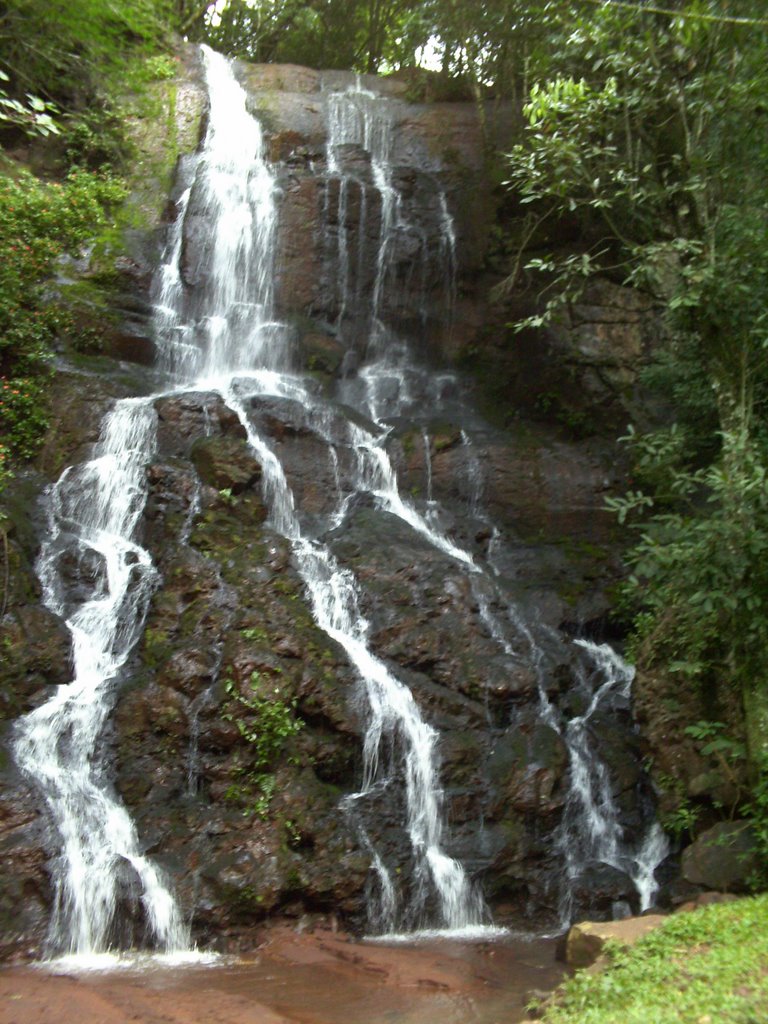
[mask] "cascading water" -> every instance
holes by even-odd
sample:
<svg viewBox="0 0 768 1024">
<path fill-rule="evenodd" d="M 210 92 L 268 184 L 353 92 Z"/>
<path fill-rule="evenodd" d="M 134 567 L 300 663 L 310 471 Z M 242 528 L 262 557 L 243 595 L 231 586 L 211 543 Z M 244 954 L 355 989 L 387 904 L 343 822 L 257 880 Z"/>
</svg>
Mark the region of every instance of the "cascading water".
<svg viewBox="0 0 768 1024">
<path fill-rule="evenodd" d="M 119 900 L 141 899 L 150 941 L 165 952 L 188 947 L 188 937 L 176 905 L 156 868 L 143 855 L 131 819 L 112 793 L 97 760 L 101 731 L 113 702 L 115 684 L 139 635 L 155 578 L 150 557 L 135 539 L 145 500 L 145 463 L 154 443 L 155 413 L 148 399 L 129 399 L 119 402 L 105 421 L 94 458 L 82 466 L 66 470 L 52 491 L 49 509 L 49 537 L 40 553 L 39 570 L 46 605 L 65 619 L 72 636 L 74 674 L 72 683 L 58 687 L 50 701 L 18 722 L 14 753 L 21 768 L 41 789 L 63 844 L 57 873 L 55 911 L 50 930 L 51 947 L 78 955 L 100 953 L 126 940 L 116 919 Z M 78 562 L 95 580 L 92 593 L 83 601 L 71 588 L 66 571 L 67 560 Z"/>
<path fill-rule="evenodd" d="M 433 495 L 428 418 L 416 410 L 436 406 L 456 387 L 453 375 L 432 372 L 414 360 L 402 325 L 424 332 L 437 321 L 445 328 L 455 297 L 456 238 L 445 195 L 430 181 L 431 216 L 417 222 L 409 213 L 393 162 L 393 119 L 390 104 L 361 86 L 328 95 L 328 179 L 336 181 L 336 210 L 326 190 L 325 215 L 336 219 L 337 334 L 357 350 L 359 369 L 339 382 L 336 403 L 318 394 L 310 376 L 295 373 L 290 330 L 274 318 L 273 289 L 278 192 L 258 122 L 247 112 L 245 95 L 224 58 L 203 47 L 210 102 L 208 131 L 200 153 L 190 161 L 155 289 L 158 353 L 175 392 L 215 390 L 238 417 L 261 467 L 270 527 L 289 541 L 317 624 L 342 648 L 359 678 L 366 705 L 362 786 L 342 803 L 372 863 L 370 926 L 374 931 L 480 928 L 488 917 L 481 897 L 460 862 L 448 855 L 436 731 L 424 718 L 409 688 L 372 649 L 370 624 L 362 612 L 358 580 L 334 555 L 329 540 L 362 496 L 407 526 L 421 542 L 445 556 L 469 581 L 480 620 L 504 655 L 514 658 L 525 648 L 539 668 L 544 655 L 505 592 L 493 555 L 503 540 L 481 507 L 482 478 L 469 434 L 461 433 L 468 466 L 468 520 L 490 537 L 484 560 L 447 533 Z M 67 618 L 74 639 L 75 681 L 20 723 L 15 749 L 21 768 L 40 785 L 63 843 L 53 941 L 79 953 L 103 950 L 121 939 L 115 922 L 120 901 L 136 893 L 144 907 L 149 939 L 163 949 L 181 948 L 189 942 L 177 908 L 157 870 L 141 853 L 135 830 L 96 763 L 100 735 L 118 678 L 140 633 L 156 572 L 136 538 L 145 500 L 144 469 L 153 447 L 155 397 L 121 401 L 105 422 L 95 460 L 65 473 L 51 494 L 51 533 L 41 556 L 40 570 L 49 607 Z M 276 397 L 301 405 L 306 427 L 326 444 L 335 483 L 336 505 L 325 517 L 306 517 L 298 507 L 283 463 L 256 425 L 259 402 Z M 597 859 L 628 859 L 620 830 L 607 819 L 595 826 L 594 808 L 601 803 L 593 779 L 583 726 L 590 713 L 563 725 L 542 690 L 541 711 L 570 747 L 572 792 L 560 834 L 566 878 L 573 874 L 587 836 L 602 829 L 610 846 L 589 847 Z M 428 474 L 426 507 L 403 495 L 387 447 L 393 423 L 407 415 L 420 425 Z M 397 792 L 410 854 L 408 879 L 371 835 L 366 816 L 383 795 Z M 93 592 L 84 602 L 70 593 L 61 566 L 68 552 L 96 567 Z M 655 855 L 662 856 L 657 830 L 634 852 L 635 876 L 649 903 Z M 197 267 L 183 275 L 185 229 L 193 218 L 202 237 Z M 370 224 L 381 218 L 372 270 L 366 281 Z M 196 791 L 196 718 L 189 762 L 189 792 Z M 346 230 L 351 199 L 358 203 L 357 236 Z M 625 685 L 613 675 L 596 691 L 595 706 L 603 692 Z M 606 655 L 601 668 L 617 665 Z"/>
<path fill-rule="evenodd" d="M 213 240 L 205 296 L 185 304 L 177 270 L 166 265 L 161 278 L 168 283 L 160 301 L 169 311 L 162 340 L 167 366 L 181 379 L 198 365 L 195 385 L 216 388 L 228 406 L 237 412 L 261 465 L 272 527 L 290 540 L 318 625 L 343 648 L 363 683 L 370 710 L 365 740 L 363 789 L 347 800 L 348 808 L 388 781 L 379 754 L 384 742 L 400 747 L 405 784 L 406 827 L 413 852 L 416 876 L 405 907 L 379 854 L 372 851 L 381 897 L 373 917 L 383 930 L 427 922 L 424 909 L 431 897 L 437 904 L 435 923 L 450 930 L 477 925 L 484 919 L 482 903 L 459 863 L 442 852 L 441 793 L 437 771 L 435 731 L 424 721 L 408 688 L 372 653 L 367 642 L 368 624 L 360 612 L 354 576 L 337 564 L 327 546 L 304 532 L 282 465 L 249 418 L 249 405 L 261 396 L 280 395 L 300 401 L 319 434 L 332 422 L 306 381 L 290 372 L 291 361 L 286 332 L 272 318 L 270 258 L 275 227 L 274 182 L 264 157 L 259 125 L 245 111 L 245 97 L 224 59 L 206 50 L 206 67 L 211 100 L 211 123 L 190 193 L 179 204 L 182 217 L 192 203 L 204 211 Z M 395 473 L 381 443 L 382 431 L 344 423 L 348 446 L 356 452 L 355 490 L 372 494 L 386 508 L 450 555 L 469 565 L 472 559 L 424 521 L 417 511 L 399 495 Z M 384 207 L 396 207 L 396 197 L 379 166 L 389 145 L 386 121 L 362 113 L 342 96 L 330 97 L 331 108 L 344 124 L 349 124 L 339 111 L 353 111 L 351 133 L 362 133 L 363 140 L 376 149 L 376 178 L 383 182 Z M 385 252 L 393 229 L 391 213 L 384 215 L 375 293 L 384 297 L 389 266 Z M 342 241 L 339 248 L 344 307 L 350 304 L 350 247 Z M 168 245 L 168 263 L 178 263 L 181 248 L 173 235 Z M 176 357 L 177 339 L 182 337 L 185 353 L 192 338 L 192 356 Z M 339 221 L 343 227 L 346 183 L 339 190 Z M 344 517 L 344 496 L 329 525 Z M 331 133 L 330 154 L 344 141 Z M 378 330 L 384 329 L 378 315 L 378 300 L 373 306 Z M 365 403 L 375 413 L 375 397 Z"/>
<path fill-rule="evenodd" d="M 575 716 L 561 726 L 570 756 L 570 791 L 556 841 L 563 855 L 565 882 L 561 889 L 560 918 L 564 925 L 570 922 L 573 903 L 571 885 L 589 863 L 598 863 L 626 871 L 636 886 L 641 911 L 649 909 L 656 888 L 653 878 L 654 869 L 668 853 L 668 842 L 657 822 L 634 842 L 625 838 L 619 819 L 619 810 L 611 788 L 611 780 L 605 764 L 596 755 L 589 734 L 589 720 L 613 699 L 628 700 L 635 670 L 620 658 L 610 647 L 581 640 L 576 642 L 584 651 L 591 665 L 581 671 L 580 688 L 585 707 L 582 713 Z"/>
</svg>

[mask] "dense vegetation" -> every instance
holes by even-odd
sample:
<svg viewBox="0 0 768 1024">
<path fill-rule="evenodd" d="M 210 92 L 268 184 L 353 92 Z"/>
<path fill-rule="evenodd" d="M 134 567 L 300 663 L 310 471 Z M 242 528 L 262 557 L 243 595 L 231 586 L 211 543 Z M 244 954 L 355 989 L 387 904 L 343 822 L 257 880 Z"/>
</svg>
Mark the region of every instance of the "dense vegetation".
<svg viewBox="0 0 768 1024">
<path fill-rule="evenodd" d="M 642 517 L 640 537 L 630 556 L 635 570 L 626 591 L 635 608 L 635 649 L 645 664 L 660 664 L 692 686 L 740 688 L 749 713 L 748 752 L 756 768 L 766 751 L 766 682 L 761 662 L 768 637 L 765 612 L 768 589 L 764 553 L 768 538 L 765 482 L 767 390 L 766 307 L 768 280 L 761 268 L 768 239 L 768 192 L 762 169 L 766 153 L 764 98 L 768 81 L 765 60 L 768 27 L 644 13 L 625 5 L 608 6 L 562 41 L 553 78 L 534 86 L 526 110 L 528 137 L 511 155 L 511 182 L 531 205 L 532 218 L 569 215 L 582 218 L 584 238 L 595 241 L 580 253 L 536 259 L 528 268 L 547 275 L 551 297 L 535 320 L 546 321 L 579 292 L 587 278 L 599 272 L 617 274 L 653 295 L 664 315 L 670 341 L 651 378 L 656 391 L 669 399 L 669 422 L 651 436 L 630 435 L 640 488 L 613 504 L 622 520 Z M 760 5 L 744 3 L 741 11 L 759 15 Z"/>
<path fill-rule="evenodd" d="M 34 456 L 47 424 L 47 394 L 56 339 L 75 334 L 72 317 L 50 286 L 59 260 L 67 254 L 77 256 L 81 248 L 107 229 L 126 192 L 121 176 L 133 154 L 126 130 L 123 96 L 134 96 L 151 80 L 173 71 L 169 56 L 170 12 L 153 3 L 92 0 L 74 5 L 63 1 L 11 0 L 0 13 L 0 201 L 3 211 L 0 240 L 0 491 L 12 475 L 14 464 Z"/>
</svg>

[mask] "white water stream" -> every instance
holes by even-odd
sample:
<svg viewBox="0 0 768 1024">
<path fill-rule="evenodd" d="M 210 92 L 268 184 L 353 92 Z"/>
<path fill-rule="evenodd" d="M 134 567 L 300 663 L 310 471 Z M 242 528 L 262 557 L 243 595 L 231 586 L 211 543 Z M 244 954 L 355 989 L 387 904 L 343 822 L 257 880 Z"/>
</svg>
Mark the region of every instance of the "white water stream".
<svg viewBox="0 0 768 1024">
<path fill-rule="evenodd" d="M 220 198 L 223 193 L 241 210 L 235 222 L 252 241 L 216 246 L 210 264 L 209 298 L 202 324 L 203 378 L 239 416 L 261 465 L 272 527 L 290 540 L 318 625 L 342 646 L 364 685 L 369 707 L 368 726 L 364 743 L 364 779 L 360 797 L 382 780 L 381 747 L 386 741 L 400 748 L 405 781 L 407 829 L 416 865 L 415 899 L 425 903 L 432 893 L 436 898 L 439 925 L 452 930 L 480 924 L 483 914 L 482 900 L 473 890 L 460 864 L 442 852 L 441 791 L 437 772 L 435 731 L 424 721 L 408 688 L 373 654 L 368 645 L 368 624 L 359 611 L 356 583 L 351 573 L 338 565 L 327 546 L 303 533 L 292 493 L 279 460 L 248 418 L 248 402 L 257 395 L 287 395 L 300 401 L 320 429 L 325 418 L 308 386 L 290 370 L 290 360 L 271 312 L 271 252 L 275 220 L 273 180 L 262 152 L 258 126 L 245 111 L 245 98 L 225 61 L 208 51 L 206 58 L 214 130 L 205 142 L 198 179 L 215 236 L 232 229 L 232 214 Z M 381 444 L 381 430 L 370 432 L 349 422 L 348 442 L 357 454 L 356 490 L 374 495 L 382 507 L 401 518 L 437 547 L 469 564 L 469 556 L 432 528 L 399 494 L 395 472 Z M 373 861 L 380 876 L 382 897 L 378 924 L 386 929 L 396 927 L 403 911 L 392 896 L 395 889 L 378 854 Z M 387 271 L 386 256 L 380 256 L 376 291 L 383 291 Z M 384 216 L 381 250 L 385 250 L 390 220 Z M 334 153 L 338 140 L 332 129 L 328 153 Z M 364 136 L 374 119 L 363 117 L 361 123 Z M 250 311 L 246 326 L 238 316 L 241 309 Z M 330 97 L 331 111 L 339 109 L 339 97 Z M 344 246 L 340 261 L 346 267 L 350 255 Z M 249 139 L 246 156 L 237 142 Z M 209 323 L 224 325 L 211 332 L 205 329 Z M 344 287 L 348 287 L 349 273 L 343 270 Z"/>
<path fill-rule="evenodd" d="M 134 539 L 145 502 L 145 464 L 154 446 L 155 414 L 149 399 L 120 400 L 105 421 L 93 460 L 65 472 L 53 489 L 49 509 L 49 535 L 40 555 L 39 570 L 46 605 L 65 619 L 72 635 L 73 681 L 58 687 L 50 701 L 18 722 L 15 744 L 16 760 L 43 793 L 62 843 L 50 940 L 54 948 L 81 955 L 106 951 L 123 937 L 113 929 L 120 900 L 141 901 L 150 943 L 167 952 L 188 947 L 188 937 L 176 905 L 157 868 L 143 855 L 133 823 L 107 784 L 98 755 L 100 736 L 114 698 L 114 685 L 140 633 L 155 576 L 149 555 Z M 94 580 L 91 594 L 84 600 L 74 591 L 70 576 L 73 559 Z"/>
<path fill-rule="evenodd" d="M 573 899 L 571 885 L 588 863 L 599 863 L 625 871 L 635 883 L 641 911 L 648 910 L 657 887 L 653 877 L 654 870 L 669 852 L 669 842 L 655 820 L 646 832 L 633 840 L 625 836 L 620 820 L 620 811 L 611 787 L 611 779 L 606 766 L 596 754 L 589 731 L 591 718 L 617 697 L 628 700 L 635 671 L 609 647 L 580 639 L 577 643 L 586 653 L 590 670 L 583 669 L 580 682 L 586 710 L 557 727 L 567 744 L 570 761 L 570 791 L 556 841 L 563 855 L 565 882 L 561 889 L 560 918 L 564 925 L 570 922 Z"/>
<path fill-rule="evenodd" d="M 261 466 L 270 526 L 289 540 L 318 625 L 342 647 L 359 677 L 368 706 L 362 787 L 344 802 L 353 821 L 358 803 L 391 786 L 401 785 L 414 875 L 403 888 L 360 824 L 360 840 L 369 850 L 378 886 L 370 921 L 381 932 L 427 927 L 477 933 L 488 917 L 482 899 L 460 863 L 446 853 L 436 730 L 425 721 L 409 689 L 369 647 L 369 624 L 360 611 L 356 579 L 303 524 L 281 462 L 248 415 L 253 399 L 278 396 L 300 401 L 312 430 L 327 441 L 338 487 L 338 503 L 326 526 L 342 524 L 352 496 L 365 493 L 478 581 L 480 615 L 507 654 L 513 651 L 488 595 L 494 578 L 440 527 L 429 501 L 426 515 L 400 492 L 396 473 L 384 446 L 391 417 L 406 413 L 423 391 L 429 373 L 415 365 L 389 314 L 399 308 L 393 259 L 402 238 L 411 238 L 417 253 L 407 287 L 424 324 L 429 316 L 426 281 L 431 267 L 443 282 L 443 304 L 450 307 L 454 297 L 455 235 L 444 195 L 438 195 L 434 234 L 408 221 L 391 169 L 392 123 L 389 104 L 360 87 L 328 96 L 328 167 L 339 179 L 339 222 L 343 225 L 350 184 L 341 159 L 344 146 L 360 146 L 370 156 L 371 176 L 381 202 L 381 227 L 364 365 L 341 397 L 369 420 L 370 427 L 344 420 L 317 396 L 309 380 L 293 372 L 289 330 L 274 320 L 273 297 L 277 191 L 258 122 L 246 111 L 245 96 L 225 59 L 203 48 L 211 108 L 207 136 L 197 160 L 194 182 L 181 196 L 157 284 L 156 320 L 160 361 L 178 391 L 215 390 L 239 417 Z M 184 949 L 189 941 L 177 907 L 157 868 L 142 854 L 132 822 L 113 793 L 99 761 L 100 738 L 117 681 L 140 634 L 156 573 L 136 536 L 145 501 L 145 466 L 152 453 L 155 419 L 151 398 L 119 401 L 105 421 L 94 460 L 65 472 L 50 494 L 50 534 L 41 555 L 40 572 L 48 607 L 65 617 L 73 637 L 74 680 L 19 723 L 15 749 L 20 767 L 42 789 L 62 844 L 52 945 L 78 954 L 99 953 L 121 942 L 119 923 L 127 900 L 143 905 L 148 943 L 167 951 Z M 361 236 L 353 243 L 339 230 L 340 320 L 360 303 L 366 199 L 362 190 Z M 205 275 L 196 290 L 186 288 L 182 279 L 184 221 L 193 210 L 208 226 Z M 86 565 L 94 583 L 85 600 L 72 590 L 71 559 Z M 574 781 L 579 779 L 580 735 L 575 719 L 569 728 Z M 354 454 L 342 484 L 336 444 Z M 606 858 L 623 840 L 606 824 Z M 583 804 L 600 799 L 585 782 Z M 442 380 L 437 375 L 432 383 L 437 401 Z"/>
</svg>

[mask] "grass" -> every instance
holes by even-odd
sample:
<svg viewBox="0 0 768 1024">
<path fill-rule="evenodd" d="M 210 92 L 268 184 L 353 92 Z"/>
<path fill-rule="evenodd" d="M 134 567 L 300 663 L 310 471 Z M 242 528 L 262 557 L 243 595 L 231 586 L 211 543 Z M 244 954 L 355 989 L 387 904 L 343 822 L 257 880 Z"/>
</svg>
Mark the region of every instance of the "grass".
<svg viewBox="0 0 768 1024">
<path fill-rule="evenodd" d="M 671 916 L 664 925 L 628 950 L 611 949 L 609 967 L 597 974 L 578 973 L 561 988 L 555 1002 L 542 1017 L 546 1024 L 764 1024 L 768 1019 L 768 894 L 731 903 L 715 905 L 690 913 Z"/>
</svg>

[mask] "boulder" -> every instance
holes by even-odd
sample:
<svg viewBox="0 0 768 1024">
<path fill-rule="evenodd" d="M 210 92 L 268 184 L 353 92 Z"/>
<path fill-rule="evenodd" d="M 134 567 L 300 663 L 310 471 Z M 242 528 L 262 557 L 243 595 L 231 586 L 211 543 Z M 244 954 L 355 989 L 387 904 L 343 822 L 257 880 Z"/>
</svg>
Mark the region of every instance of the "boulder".
<svg viewBox="0 0 768 1024">
<path fill-rule="evenodd" d="M 631 917 L 620 921 L 602 922 L 584 921 L 573 925 L 567 933 L 565 948 L 565 959 L 568 965 L 575 968 L 583 968 L 592 965 L 599 959 L 606 943 L 611 942 L 624 948 L 628 948 L 660 926 L 665 920 L 664 915 L 647 915 L 640 917 Z"/>
<path fill-rule="evenodd" d="M 734 894 L 725 893 L 710 891 L 698 893 L 695 897 L 686 901 L 675 907 L 675 911 L 680 913 L 687 912 L 691 912 L 708 906 L 737 901 L 740 897 Z"/>
<path fill-rule="evenodd" d="M 760 869 L 762 861 L 757 849 L 755 836 L 749 821 L 741 820 L 729 822 L 720 822 L 700 835 L 694 842 L 682 852 L 682 874 L 687 881 L 713 890 L 743 892 L 748 889 L 750 876 Z"/>
<path fill-rule="evenodd" d="M 570 892 L 576 912 L 596 918 L 611 918 L 617 905 L 626 904 L 636 912 L 640 909 L 638 895 L 635 885 L 627 872 L 616 866 L 598 861 L 593 861 L 586 864 L 576 877 L 569 881 Z"/>
</svg>

